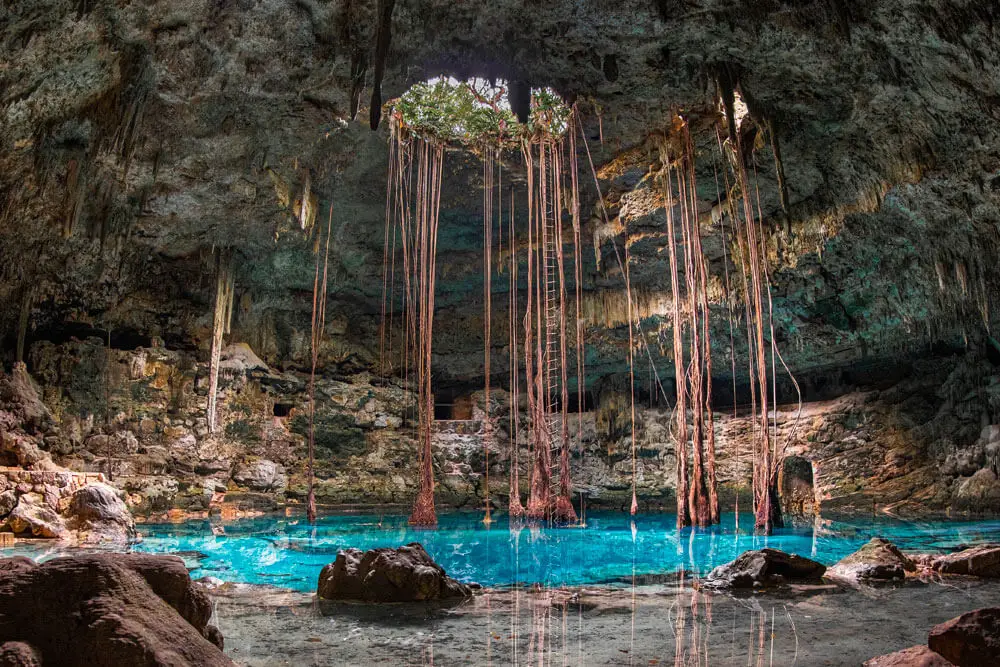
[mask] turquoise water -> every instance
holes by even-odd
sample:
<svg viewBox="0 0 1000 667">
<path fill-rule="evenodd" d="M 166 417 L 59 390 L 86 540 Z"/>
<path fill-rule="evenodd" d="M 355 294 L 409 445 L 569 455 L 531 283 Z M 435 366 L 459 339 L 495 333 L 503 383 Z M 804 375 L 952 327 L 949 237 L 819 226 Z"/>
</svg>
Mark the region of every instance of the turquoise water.
<svg viewBox="0 0 1000 667">
<path fill-rule="evenodd" d="M 702 574 L 747 550 L 766 546 L 802 555 L 829 565 L 855 550 L 873 536 L 885 536 L 904 549 L 945 552 L 969 544 L 1000 540 L 1000 520 L 969 522 L 843 522 L 785 528 L 768 537 L 753 536 L 751 515 L 741 515 L 738 531 L 735 514 L 724 514 L 721 525 L 708 529 L 686 529 L 678 533 L 672 514 L 628 515 L 604 513 L 590 514 L 586 528 L 525 527 L 513 531 L 503 516 L 487 529 L 478 514 L 442 513 L 438 530 L 412 529 L 403 516 L 339 515 L 322 517 L 312 526 L 303 519 L 271 516 L 222 522 L 209 520 L 139 526 L 144 540 L 131 548 L 136 551 L 155 553 L 180 553 L 196 578 L 210 576 L 226 581 L 274 585 L 304 591 L 315 590 L 320 568 L 334 560 L 339 548 L 394 547 L 418 540 L 448 573 L 462 581 L 493 585 L 541 583 L 548 586 L 629 583 L 633 575 L 669 574 L 680 570 Z M 17 552 L 47 558 L 57 554 L 51 550 L 31 552 L 22 548 Z M 0 554 L 13 555 L 9 548 Z"/>
</svg>

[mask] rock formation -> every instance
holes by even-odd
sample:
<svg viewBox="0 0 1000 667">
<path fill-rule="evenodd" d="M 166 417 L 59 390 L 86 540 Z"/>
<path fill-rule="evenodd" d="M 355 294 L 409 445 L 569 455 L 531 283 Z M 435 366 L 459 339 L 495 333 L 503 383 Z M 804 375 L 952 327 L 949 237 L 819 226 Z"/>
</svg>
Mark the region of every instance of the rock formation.
<svg viewBox="0 0 1000 667">
<path fill-rule="evenodd" d="M 842 559 L 827 570 L 826 575 L 851 581 L 859 581 L 868 583 L 882 581 L 902 580 L 908 572 L 913 572 L 917 569 L 913 561 L 886 539 L 875 537 L 854 553 Z"/>
<path fill-rule="evenodd" d="M 985 608 L 972 611 L 938 625 L 931 629 L 928 640 L 928 646 L 953 664 L 959 667 L 985 667 L 1000 663 L 1000 608 Z"/>
<path fill-rule="evenodd" d="M 131 554 L 93 554 L 58 558 L 39 565 L 25 558 L 0 559 L 0 655 L 18 656 L 22 664 L 59 665 L 132 665 L 152 667 L 205 666 L 234 665 L 221 651 L 221 635 L 208 622 L 213 609 L 205 593 L 191 581 L 180 558 Z"/>
<path fill-rule="evenodd" d="M 1000 577 L 1000 544 L 983 544 L 953 553 L 935 557 L 931 561 L 932 569 L 943 574 L 965 575 L 994 578 Z"/>
<path fill-rule="evenodd" d="M 791 583 L 818 583 L 827 569 L 824 565 L 803 557 L 773 549 L 767 548 L 759 550 L 746 551 L 733 561 L 715 568 L 701 582 L 706 588 L 740 590 L 763 588 Z"/>
<path fill-rule="evenodd" d="M 395 549 L 382 548 L 363 552 L 357 549 L 349 549 L 338 552 L 336 560 L 324 567 L 320 574 L 317 592 L 320 598 L 327 600 L 356 600 L 370 602 L 406 602 L 448 600 L 465 598 L 472 594 L 470 587 L 447 576 L 444 570 L 434 562 L 419 543 L 412 543 Z"/>
</svg>

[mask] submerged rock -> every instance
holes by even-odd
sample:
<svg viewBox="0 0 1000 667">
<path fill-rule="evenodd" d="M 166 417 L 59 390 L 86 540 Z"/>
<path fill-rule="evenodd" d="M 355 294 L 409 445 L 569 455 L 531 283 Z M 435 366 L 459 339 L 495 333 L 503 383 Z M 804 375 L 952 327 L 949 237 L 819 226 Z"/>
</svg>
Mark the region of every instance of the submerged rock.
<svg viewBox="0 0 1000 667">
<path fill-rule="evenodd" d="M 777 585 L 788 582 L 814 582 L 819 581 L 827 568 L 822 564 L 799 556 L 772 549 L 746 551 L 730 563 L 717 567 L 709 573 L 703 583 L 707 588 L 728 589 L 747 589 L 759 587 Z"/>
<path fill-rule="evenodd" d="M 929 647 L 952 663 L 961 667 L 987 667 L 1000 665 L 1000 607 L 974 610 L 938 625 L 931 629 L 928 640 Z"/>
<path fill-rule="evenodd" d="M 399 602 L 440 600 L 470 597 L 473 588 L 447 576 L 443 568 L 434 562 L 420 543 L 412 543 L 397 549 L 381 548 L 363 552 L 357 549 L 340 550 L 334 562 L 324 567 L 320 574 L 318 586 L 318 597 L 329 600 L 360 600 L 372 602 Z"/>
<path fill-rule="evenodd" d="M 870 659 L 864 663 L 864 667 L 954 667 L 952 663 L 925 645 L 918 645 L 899 651 Z"/>
<path fill-rule="evenodd" d="M 81 539 L 88 542 L 103 541 L 126 541 L 136 538 L 135 522 L 131 514 L 116 490 L 106 484 L 98 483 L 91 483 L 77 491 L 72 497 L 69 510 L 70 525 L 80 532 Z"/>
<path fill-rule="evenodd" d="M 0 642 L 5 648 L 20 642 L 38 658 L 38 664 L 76 666 L 99 664 L 158 667 L 205 666 L 230 666 L 234 664 L 221 652 L 221 634 L 208 623 L 212 606 L 206 594 L 192 582 L 180 558 L 139 554 L 90 554 L 55 559 L 39 565 L 25 558 L 0 559 Z"/>
<path fill-rule="evenodd" d="M 931 562 L 932 569 L 943 574 L 965 575 L 992 578 L 1000 577 L 1000 544 L 982 544 L 954 553 L 933 558 Z"/>
<path fill-rule="evenodd" d="M 854 553 L 842 559 L 827 571 L 827 575 L 854 581 L 883 581 L 903 579 L 906 573 L 916 571 L 916 566 L 912 560 L 904 554 L 894 545 L 883 538 L 875 537 Z"/>
</svg>

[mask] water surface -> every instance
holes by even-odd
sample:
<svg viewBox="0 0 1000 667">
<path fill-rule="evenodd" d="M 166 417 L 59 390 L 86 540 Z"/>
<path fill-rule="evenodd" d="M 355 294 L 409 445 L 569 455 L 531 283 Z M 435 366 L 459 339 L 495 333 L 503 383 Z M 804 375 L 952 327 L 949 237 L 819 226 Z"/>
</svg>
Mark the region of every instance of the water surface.
<svg viewBox="0 0 1000 667">
<path fill-rule="evenodd" d="M 829 565 L 856 550 L 873 536 L 884 536 L 904 549 L 933 552 L 952 550 L 963 545 L 1000 540 L 1000 520 L 968 522 L 908 522 L 879 520 L 799 525 L 779 530 L 767 538 L 752 534 L 752 516 L 731 514 L 724 514 L 719 527 L 677 530 L 673 514 L 651 514 L 632 517 L 614 512 L 588 515 L 586 528 L 524 527 L 512 530 L 505 516 L 486 527 L 477 513 L 443 513 L 437 530 L 415 529 L 407 525 L 405 516 L 341 515 L 321 517 L 314 526 L 303 519 L 270 516 L 226 522 L 194 521 L 184 523 L 140 526 L 143 541 L 133 547 L 137 551 L 157 553 L 183 553 L 194 577 L 211 576 L 227 581 L 270 584 L 304 591 L 315 590 L 319 570 L 345 548 L 395 547 L 418 540 L 452 577 L 489 586 L 539 583 L 549 586 L 630 583 L 633 575 L 667 574 L 682 570 L 702 574 L 752 548 L 770 547 L 802 555 Z"/>
<path fill-rule="evenodd" d="M 492 586 L 539 583 L 548 586 L 630 584 L 633 576 L 670 574 L 682 570 L 700 575 L 750 549 L 769 547 L 802 555 L 829 565 L 856 550 L 873 536 L 884 536 L 905 550 L 942 552 L 977 543 L 1000 540 L 1000 520 L 965 522 L 915 522 L 863 520 L 799 525 L 781 529 L 767 538 L 752 534 L 753 516 L 724 513 L 721 524 L 712 528 L 676 530 L 674 514 L 650 514 L 633 517 L 617 513 L 596 513 L 588 516 L 586 527 L 560 528 L 541 526 L 512 529 L 503 515 L 490 526 L 483 525 L 480 513 L 445 513 L 437 530 L 416 529 L 407 525 L 406 517 L 356 514 L 323 516 L 312 526 L 302 517 L 268 516 L 230 521 L 198 520 L 172 524 L 146 524 L 138 527 L 143 540 L 130 548 L 137 552 L 181 554 L 195 578 L 210 576 L 225 581 L 271 585 L 303 591 L 315 591 L 319 572 L 343 548 L 395 547 L 415 541 L 423 543 L 430 555 L 458 580 Z M 0 550 L 1 555 L 22 554 L 44 559 L 68 552 L 57 546 L 21 544 L 15 549 Z"/>
</svg>

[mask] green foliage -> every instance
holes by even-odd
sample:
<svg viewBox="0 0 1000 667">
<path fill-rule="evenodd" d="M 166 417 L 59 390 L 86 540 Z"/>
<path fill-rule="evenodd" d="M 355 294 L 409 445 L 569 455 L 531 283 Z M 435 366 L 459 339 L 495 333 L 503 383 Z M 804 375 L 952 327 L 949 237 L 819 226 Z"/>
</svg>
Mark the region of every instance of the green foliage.
<svg viewBox="0 0 1000 667">
<path fill-rule="evenodd" d="M 404 128 L 423 139 L 463 145 L 469 147 L 512 148 L 523 137 L 538 134 L 562 135 L 568 126 L 571 110 L 552 89 L 533 89 L 532 94 L 531 116 L 526 126 L 520 123 L 510 109 L 504 84 L 493 85 L 481 80 L 461 82 L 448 78 L 440 77 L 413 86 L 399 98 L 389 103 Z"/>
</svg>

